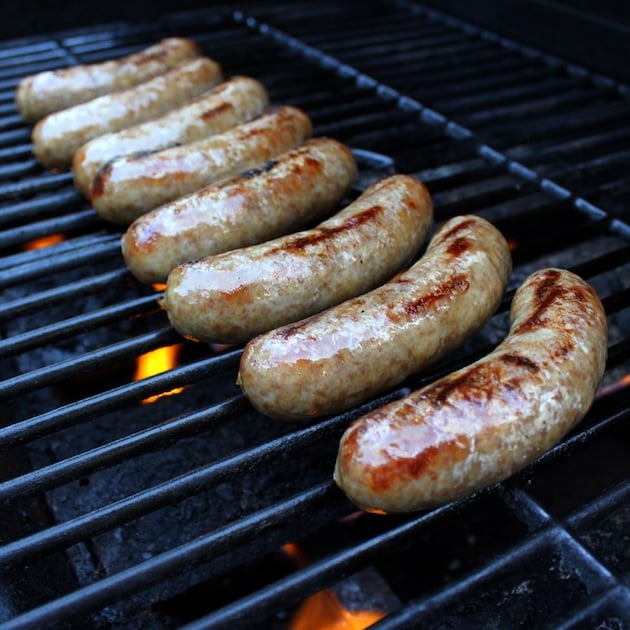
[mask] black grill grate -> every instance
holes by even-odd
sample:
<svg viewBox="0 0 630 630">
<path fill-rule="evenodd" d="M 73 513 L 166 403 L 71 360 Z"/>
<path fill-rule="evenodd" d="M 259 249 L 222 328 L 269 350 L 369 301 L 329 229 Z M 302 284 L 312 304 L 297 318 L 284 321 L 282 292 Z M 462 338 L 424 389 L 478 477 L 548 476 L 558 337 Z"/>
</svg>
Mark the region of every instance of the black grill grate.
<svg viewBox="0 0 630 630">
<path fill-rule="evenodd" d="M 630 230 L 621 211 L 630 197 L 622 172 L 628 161 L 627 88 L 411 4 L 375 2 L 358 19 L 355 6 L 303 2 L 287 14 L 257 3 L 234 13 L 209 10 L 170 16 L 152 25 L 119 25 L 0 46 L 0 326 L 0 390 L 6 426 L 0 428 L 0 493 L 4 513 L 0 549 L 0 619 L 6 628 L 35 627 L 91 616 L 92 625 L 224 627 L 235 623 L 286 628 L 288 615 L 306 597 L 370 566 L 380 574 L 399 602 L 377 627 L 470 625 L 615 626 L 629 621 L 627 390 L 619 381 L 630 372 Z M 234 384 L 240 348 L 220 350 L 179 340 L 156 305 L 160 292 L 137 284 L 121 265 L 118 228 L 103 223 L 74 190 L 69 174 L 44 172 L 31 158 L 29 130 L 18 120 L 12 102 L 14 86 L 24 73 L 125 54 L 173 33 L 192 37 L 231 74 L 250 74 L 264 82 L 273 100 L 303 107 L 313 118 L 316 134 L 333 136 L 354 147 L 362 170 L 356 193 L 381 174 L 395 170 L 416 174 L 431 188 L 438 220 L 470 211 L 491 219 L 514 245 L 514 275 L 502 306 L 488 325 L 451 357 L 391 393 L 347 414 L 297 426 L 273 422 L 252 411 Z M 355 511 L 330 480 L 338 438 L 353 417 L 483 355 L 505 334 L 510 296 L 532 270 L 548 264 L 570 267 L 592 282 L 605 302 L 610 328 L 608 367 L 601 392 L 587 418 L 565 441 L 516 477 L 458 503 L 417 515 L 347 518 Z M 180 365 L 164 374 L 133 381 L 134 362 L 139 353 L 180 342 Z M 309 549 L 312 563 L 296 568 L 279 550 L 293 540 Z M 64 242 L 24 252 L 25 242 L 62 231 Z M 180 385 L 186 390 L 146 406 L 139 401 Z M 42 588 L 51 568 L 58 561 L 59 582 Z M 236 585 L 243 573 L 262 575 L 247 588 Z"/>
</svg>

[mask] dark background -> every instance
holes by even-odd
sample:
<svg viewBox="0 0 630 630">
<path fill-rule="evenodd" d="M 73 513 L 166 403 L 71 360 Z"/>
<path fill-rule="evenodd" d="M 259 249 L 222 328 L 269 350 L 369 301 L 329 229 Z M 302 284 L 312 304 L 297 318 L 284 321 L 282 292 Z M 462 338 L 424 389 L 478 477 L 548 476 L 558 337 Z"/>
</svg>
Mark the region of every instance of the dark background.
<svg viewBox="0 0 630 630">
<path fill-rule="evenodd" d="M 422 4 L 429 6 L 510 38 L 625 82 L 630 81 L 629 45 L 630 37 L 630 2 L 617 0 L 477 0 L 470 2 L 463 0 L 425 0 Z M 218 9 L 262 5 L 285 6 L 289 12 L 295 4 L 291 2 L 279 3 L 245 1 L 232 3 L 195 0 L 138 0 L 95 2 L 83 0 L 67 0 L 63 2 L 16 2 L 4 3 L 0 28 L 0 40 L 52 33 L 63 30 L 96 26 L 106 22 L 133 21 L 145 22 L 157 19 L 167 13 L 214 7 Z M 364 3 L 353 1 L 359 12 L 366 9 Z"/>
</svg>

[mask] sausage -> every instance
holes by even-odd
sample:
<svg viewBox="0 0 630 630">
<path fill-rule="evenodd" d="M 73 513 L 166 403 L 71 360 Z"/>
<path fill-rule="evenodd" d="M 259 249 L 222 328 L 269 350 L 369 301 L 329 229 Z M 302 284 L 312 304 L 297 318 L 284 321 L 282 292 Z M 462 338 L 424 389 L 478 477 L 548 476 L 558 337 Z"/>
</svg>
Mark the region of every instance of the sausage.
<svg viewBox="0 0 630 630">
<path fill-rule="evenodd" d="M 260 115 L 268 105 L 268 96 L 262 84 L 250 77 L 236 76 L 187 103 L 155 119 L 115 132 L 105 134 L 90 141 L 78 150 L 73 159 L 73 167 L 75 186 L 88 197 L 93 179 L 98 170 L 113 158 L 143 151 L 154 151 L 178 144 L 188 143 L 226 130 Z"/>
<path fill-rule="evenodd" d="M 607 324 L 603 307 L 595 291 L 581 278 L 566 270 L 548 268 L 530 275 L 514 295 L 511 310 L 512 324 L 508 336 L 494 351 L 478 361 L 430 384 L 399 400 L 362 416 L 345 432 L 341 440 L 334 473 L 336 483 L 356 505 L 364 509 L 391 512 L 410 512 L 455 500 L 512 475 L 537 458 L 559 441 L 588 411 L 605 368 L 607 352 Z"/>
<path fill-rule="evenodd" d="M 337 140 L 316 137 L 268 162 L 258 168 L 209 186 L 146 213 L 133 222 L 122 238 L 122 252 L 128 268 L 141 281 L 147 283 L 164 282 L 172 269 L 179 264 L 267 240 L 292 231 L 334 209 L 349 192 L 357 176 L 357 167 L 351 151 Z"/>
<path fill-rule="evenodd" d="M 498 230 L 485 220 L 475 216 L 461 216 L 446 222 L 431 240 L 424 256 L 409 269 L 385 284 L 364 295 L 356 297 L 300 322 L 284 326 L 254 339 L 248 343 L 241 358 L 238 383 L 256 409 L 269 416 L 285 419 L 297 419 L 345 410 L 399 384 L 407 377 L 443 357 L 480 328 L 498 307 L 511 273 L 511 258 L 507 242 Z"/>
<path fill-rule="evenodd" d="M 33 152 L 43 166 L 63 168 L 70 165 L 75 152 L 86 142 L 105 133 L 117 131 L 161 115 L 207 90 L 222 80 L 221 67 L 214 61 L 201 57 L 185 63 L 141 84 L 114 93 L 106 94 L 81 104 L 50 114 L 37 123 L 32 131 Z"/>
<path fill-rule="evenodd" d="M 102 95 L 127 88 L 148 80 L 188 60 L 200 56 L 201 52 L 197 44 L 185 38 L 167 38 L 154 45 L 134 54 L 101 63 L 79 65 L 52 71 L 43 72 L 23 78 L 18 85 L 15 96 L 15 102 L 18 112 L 26 122 L 32 123 L 51 113 L 85 102 Z"/>
<path fill-rule="evenodd" d="M 147 154 L 132 155 L 116 159 L 105 165 L 95 176 L 91 189 L 91 199 L 96 210 L 103 218 L 116 223 L 128 224 L 147 211 L 222 179 L 259 166 L 266 161 L 299 144 L 310 136 L 312 127 L 309 117 L 300 109 L 288 106 L 281 106 L 252 121 L 199 141 Z"/>
<path fill-rule="evenodd" d="M 307 230 L 255 245 L 178 266 L 168 276 L 163 305 L 174 328 L 184 336 L 197 340 L 239 343 L 284 324 L 296 321 L 370 289 L 388 279 L 417 253 L 431 225 L 433 215 L 430 197 L 424 186 L 411 176 L 395 175 L 385 178 L 368 187 L 359 198 L 312 230 Z"/>
</svg>

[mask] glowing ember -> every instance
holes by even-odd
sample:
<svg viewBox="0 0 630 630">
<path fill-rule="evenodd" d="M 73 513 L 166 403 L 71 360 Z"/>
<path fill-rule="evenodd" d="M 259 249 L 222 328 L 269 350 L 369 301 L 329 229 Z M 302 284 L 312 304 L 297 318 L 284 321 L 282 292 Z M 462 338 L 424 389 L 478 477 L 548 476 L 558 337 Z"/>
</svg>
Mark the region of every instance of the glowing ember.
<svg viewBox="0 0 630 630">
<path fill-rule="evenodd" d="M 174 344 L 176 345 L 162 347 L 139 356 L 137 360 L 136 373 L 135 371 L 134 380 L 140 380 L 166 371 L 173 368 L 177 365 L 177 357 L 181 344 Z M 151 403 L 164 396 L 174 395 L 183 391 L 183 386 L 172 390 L 155 395 L 142 400 L 143 403 Z"/>
<path fill-rule="evenodd" d="M 290 630 L 363 630 L 376 622 L 383 617 L 384 613 L 373 611 L 351 611 L 345 608 L 330 590 L 323 590 L 308 598 L 302 603 L 291 621 Z M 294 560 L 300 567 L 308 564 L 307 559 L 300 547 L 294 543 L 289 543 L 281 547 L 285 554 Z"/>
<path fill-rule="evenodd" d="M 54 245 L 59 243 L 64 240 L 63 234 L 53 234 L 45 236 L 30 241 L 24 244 L 22 248 L 25 251 L 30 251 L 40 249 Z"/>
</svg>

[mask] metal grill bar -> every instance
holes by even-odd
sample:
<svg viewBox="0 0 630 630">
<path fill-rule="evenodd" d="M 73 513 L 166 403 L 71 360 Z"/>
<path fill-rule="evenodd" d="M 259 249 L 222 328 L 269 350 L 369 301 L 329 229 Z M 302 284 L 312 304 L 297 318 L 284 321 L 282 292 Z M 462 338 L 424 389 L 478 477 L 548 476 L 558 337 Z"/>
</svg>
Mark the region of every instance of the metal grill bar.
<svg viewBox="0 0 630 630">
<path fill-rule="evenodd" d="M 12 630 L 41 627 L 42 623 L 60 622 L 96 609 L 101 606 L 146 588 L 153 583 L 179 573 L 214 556 L 227 552 L 231 547 L 245 544 L 255 536 L 262 536 L 272 528 L 281 526 L 289 519 L 305 519 L 322 520 L 341 514 L 338 498 L 330 482 L 315 487 L 279 504 L 270 507 L 187 544 L 160 555 L 89 586 L 82 588 L 54 601 L 16 617 L 3 625 L 4 630 Z"/>
<path fill-rule="evenodd" d="M 27 226 L 22 226 L 0 233 L 0 247 L 6 247 L 17 245 L 49 235 L 60 232 L 66 233 L 79 230 L 84 230 L 88 228 L 99 228 L 103 225 L 92 209 L 88 209 L 52 219 L 45 220 L 32 223 Z"/>
<path fill-rule="evenodd" d="M 156 294 L 138 298 L 107 307 L 103 307 L 94 312 L 80 315 L 21 334 L 0 341 L 0 357 L 18 353 L 49 343 L 68 336 L 89 330 L 117 319 L 145 312 L 150 308 L 157 310 L 157 301 L 160 296 Z"/>
<path fill-rule="evenodd" d="M 18 496 L 23 496 L 57 487 L 67 482 L 116 464 L 140 453 L 145 453 L 165 446 L 184 436 L 190 436 L 211 428 L 216 428 L 218 424 L 245 407 L 244 396 L 237 396 L 216 405 L 111 442 L 105 445 L 63 460 L 0 484 L 0 500 L 9 500 Z"/>
<path fill-rule="evenodd" d="M 43 436 L 54 431 L 69 427 L 96 414 L 108 412 L 132 401 L 136 401 L 174 388 L 191 384 L 221 371 L 232 369 L 237 365 L 241 354 L 241 350 L 234 350 L 223 355 L 210 357 L 191 364 L 180 366 L 159 374 L 136 381 L 127 384 L 91 397 L 83 398 L 77 402 L 62 406 L 48 412 L 0 429 L 0 450 Z"/>
<path fill-rule="evenodd" d="M 131 358 L 159 347 L 177 342 L 180 338 L 174 330 L 169 327 L 137 336 L 131 339 L 104 347 L 76 357 L 34 370 L 18 376 L 6 379 L 0 383 L 0 399 L 17 395 L 58 382 L 89 370 L 103 366 L 116 360 Z"/>
<path fill-rule="evenodd" d="M 32 294 L 0 304 L 0 321 L 17 317 L 38 308 L 46 307 L 63 300 L 75 299 L 85 294 L 95 293 L 130 276 L 129 272 L 124 268 L 96 275 L 77 281 Z"/>
<path fill-rule="evenodd" d="M 484 583 L 496 580 L 497 576 L 510 574 L 518 563 L 545 553 L 545 549 L 551 550 L 557 547 L 563 547 L 569 551 L 570 555 L 581 555 L 587 553 L 581 546 L 577 546 L 564 530 L 552 529 L 543 531 L 515 547 L 510 552 L 490 563 L 487 566 L 454 585 L 446 588 L 431 597 L 407 604 L 403 611 L 389 616 L 373 626 L 379 630 L 409 627 L 410 623 L 419 618 L 429 619 L 437 613 L 453 606 L 453 602 L 473 599 L 475 593 L 484 587 Z M 597 589 L 600 593 L 615 586 L 613 577 L 596 563 L 591 562 L 586 565 L 591 569 L 598 566 L 601 572 L 594 581 Z"/>
<path fill-rule="evenodd" d="M 53 189 L 72 182 L 72 173 L 46 173 L 35 178 L 24 180 L 19 182 L 0 184 L 0 200 L 8 199 L 16 197 Z"/>
<path fill-rule="evenodd" d="M 246 623 L 252 620 L 254 615 L 264 612 L 269 615 L 284 608 L 289 604 L 296 603 L 342 577 L 347 576 L 366 566 L 378 555 L 386 553 L 393 545 L 402 540 L 411 538 L 431 521 L 450 511 L 448 507 L 438 508 L 430 513 L 411 520 L 367 541 L 362 544 L 350 547 L 332 556 L 304 568 L 297 574 L 293 574 L 230 605 L 185 626 L 182 630 L 201 630 L 207 628 L 226 628 L 236 623 Z"/>
<path fill-rule="evenodd" d="M 6 287 L 25 282 L 50 273 L 71 269 L 80 265 L 95 263 L 106 257 L 119 254 L 120 245 L 118 236 L 101 237 L 94 238 L 91 244 L 86 240 L 74 243 L 69 243 L 67 247 L 55 246 L 54 251 L 39 250 L 28 256 L 20 256 L 28 261 L 21 264 L 11 265 L 9 257 L 5 258 L 0 273 L 0 288 Z M 45 250 L 53 250 L 52 247 Z"/>
<path fill-rule="evenodd" d="M 35 218 L 40 218 L 48 214 L 73 207 L 81 200 L 76 191 L 72 190 L 68 191 L 61 191 L 49 192 L 45 197 L 30 199 L 23 201 L 13 203 L 0 209 L 0 222 L 2 225 L 20 222 L 25 222 L 30 219 Z"/>
<path fill-rule="evenodd" d="M 205 489 L 254 471 L 283 455 L 299 454 L 306 447 L 334 436 L 338 436 L 347 422 L 347 414 L 324 422 L 320 425 L 300 429 L 290 434 L 251 448 L 217 462 L 212 463 L 108 505 L 14 542 L 0 547 L 0 564 L 13 564 L 33 555 L 57 550 L 128 522 L 167 505 L 171 505 Z M 7 501 L 21 493 L 14 493 L 10 486 L 2 486 L 0 500 Z"/>
</svg>

